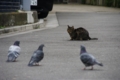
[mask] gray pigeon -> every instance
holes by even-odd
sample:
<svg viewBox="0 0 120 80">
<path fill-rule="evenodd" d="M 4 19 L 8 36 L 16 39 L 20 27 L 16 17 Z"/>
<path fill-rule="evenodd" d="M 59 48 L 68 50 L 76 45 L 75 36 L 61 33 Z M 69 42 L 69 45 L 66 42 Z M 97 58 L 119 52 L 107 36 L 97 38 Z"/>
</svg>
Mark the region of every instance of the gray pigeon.
<svg viewBox="0 0 120 80">
<path fill-rule="evenodd" d="M 35 51 L 34 52 L 29 62 L 28 66 L 40 65 L 39 64 L 39 62 L 44 58 L 44 54 L 43 50 L 44 44 L 41 44 L 37 50 Z"/>
<path fill-rule="evenodd" d="M 102 66 L 103 66 L 103 64 L 97 61 L 93 55 L 92 55 L 87 52 L 85 47 L 81 45 L 81 47 L 80 58 L 82 62 L 85 66 L 84 71 L 86 68 L 87 67 L 91 66 L 91 70 L 93 70 L 93 66 L 97 64 L 97 65 Z"/>
<path fill-rule="evenodd" d="M 21 48 L 19 47 L 20 43 L 20 41 L 15 41 L 14 44 L 9 47 L 8 56 L 7 62 L 15 62 L 18 57 L 20 54 L 20 52 Z"/>
</svg>

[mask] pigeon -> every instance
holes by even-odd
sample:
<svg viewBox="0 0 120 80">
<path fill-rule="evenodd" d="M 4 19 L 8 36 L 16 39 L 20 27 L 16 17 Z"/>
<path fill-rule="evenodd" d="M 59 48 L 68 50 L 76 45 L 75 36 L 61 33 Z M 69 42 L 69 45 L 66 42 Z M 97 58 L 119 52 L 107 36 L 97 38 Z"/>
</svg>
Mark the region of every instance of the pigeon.
<svg viewBox="0 0 120 80">
<path fill-rule="evenodd" d="M 81 45 L 80 59 L 85 66 L 84 70 L 87 68 L 85 67 L 90 67 L 91 65 L 91 70 L 93 70 L 93 66 L 96 65 L 103 66 L 103 64 L 97 61 L 93 55 L 88 53 L 89 52 L 87 52 L 85 47 Z"/>
<path fill-rule="evenodd" d="M 19 45 L 20 45 L 20 41 L 15 41 L 14 44 L 9 47 L 8 53 L 8 57 L 7 62 L 15 62 L 18 57 L 20 54 L 21 49 Z"/>
<path fill-rule="evenodd" d="M 39 62 L 44 58 L 44 54 L 43 50 L 44 44 L 41 44 L 36 51 L 35 50 L 28 64 L 28 66 L 40 65 L 39 64 Z"/>
</svg>

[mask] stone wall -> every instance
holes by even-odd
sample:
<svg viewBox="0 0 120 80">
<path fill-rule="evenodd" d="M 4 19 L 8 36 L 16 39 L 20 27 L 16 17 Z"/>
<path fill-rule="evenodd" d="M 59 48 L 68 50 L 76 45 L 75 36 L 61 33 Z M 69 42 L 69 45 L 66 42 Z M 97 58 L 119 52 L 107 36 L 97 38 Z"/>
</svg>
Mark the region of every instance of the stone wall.
<svg viewBox="0 0 120 80">
<path fill-rule="evenodd" d="M 24 24 L 34 23 L 38 21 L 37 12 L 33 12 L 29 11 L 31 12 L 18 12 L 4 13 L 0 13 L 0 27 L 8 27 L 20 25 L 26 25 Z"/>
</svg>

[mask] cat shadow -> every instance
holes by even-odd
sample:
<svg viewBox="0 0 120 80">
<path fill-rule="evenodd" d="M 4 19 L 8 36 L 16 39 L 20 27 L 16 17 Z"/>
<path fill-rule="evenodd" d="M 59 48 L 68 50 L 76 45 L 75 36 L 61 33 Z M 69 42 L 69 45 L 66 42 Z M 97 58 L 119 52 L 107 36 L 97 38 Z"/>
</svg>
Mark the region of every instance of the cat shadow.
<svg viewBox="0 0 120 80">
<path fill-rule="evenodd" d="M 79 41 L 84 42 L 89 41 L 91 40 L 66 40 L 69 41 Z"/>
</svg>

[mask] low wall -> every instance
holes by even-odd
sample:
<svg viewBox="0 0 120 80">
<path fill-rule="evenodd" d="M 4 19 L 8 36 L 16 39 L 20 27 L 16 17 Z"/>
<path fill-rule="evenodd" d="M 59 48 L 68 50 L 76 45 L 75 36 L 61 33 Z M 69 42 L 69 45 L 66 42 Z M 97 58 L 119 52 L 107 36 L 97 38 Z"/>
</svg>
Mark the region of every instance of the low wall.
<svg viewBox="0 0 120 80">
<path fill-rule="evenodd" d="M 98 5 L 105 6 L 107 6 L 112 7 L 110 6 L 115 7 L 120 7 L 120 0 L 81 0 L 86 2 L 85 3 L 85 4 Z"/>
<path fill-rule="evenodd" d="M 0 13 L 0 27 L 8 27 L 20 25 L 25 25 L 26 24 L 38 22 L 37 12 L 33 11 L 35 12 L 29 11 L 25 12 L 18 12 L 4 13 Z"/>
</svg>

